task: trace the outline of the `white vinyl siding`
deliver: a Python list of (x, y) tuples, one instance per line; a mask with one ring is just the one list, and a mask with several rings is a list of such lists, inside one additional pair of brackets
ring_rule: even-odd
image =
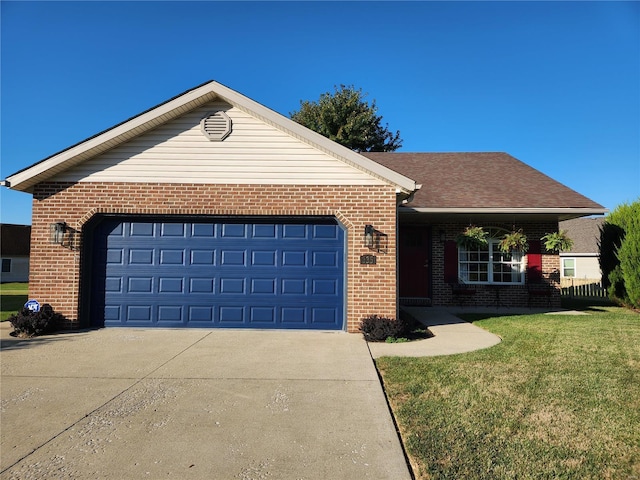
[(597, 254), (573, 254), (570, 257), (565, 254), (560, 255), (562, 265), (561, 274), (561, 278), (592, 279), (601, 279), (602, 275), (600, 270), (599, 257)]
[[(53, 181), (96, 182), (219, 183), (256, 184), (373, 185), (385, 184), (382, 180), (304, 143), (290, 135), (238, 109), (220, 102), (211, 102), (203, 106), (91, 159), (56, 176)], [(208, 112), (224, 109), (232, 121), (232, 133), (221, 142), (212, 142), (201, 132), (200, 121)]]

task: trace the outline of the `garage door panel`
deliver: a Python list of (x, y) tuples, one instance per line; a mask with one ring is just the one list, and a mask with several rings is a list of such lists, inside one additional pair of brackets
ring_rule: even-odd
[(103, 222), (95, 231), (94, 262), (102, 273), (93, 280), (92, 310), (105, 326), (224, 327), (333, 329), (343, 329), (344, 313), (344, 232), (337, 224), (323, 221), (319, 224), (281, 221), (277, 223), (233, 222), (152, 222), (111, 219)]
[(159, 277), (159, 287), (158, 294), (169, 294), (184, 293), (184, 279), (179, 277), (175, 278)]
[(215, 238), (215, 224), (211, 223), (196, 223), (191, 225), (191, 230), (192, 238)]
[(149, 305), (129, 305), (126, 310), (127, 314), (126, 320), (138, 325), (151, 323), (152, 319), (151, 312), (152, 314), (152, 307)]
[(283, 238), (288, 240), (305, 239), (306, 237), (307, 230), (304, 225), (283, 225)]
[(201, 326), (213, 326), (214, 316), (214, 308), (211, 306), (188, 306), (188, 315), (187, 319), (190, 324)]
[(236, 239), (241, 238), (246, 238), (246, 224), (221, 224), (221, 238), (232, 238)]
[(123, 265), (124, 255), (124, 249), (120, 248), (115, 249), (109, 249), (107, 252), (107, 258), (106, 260), (108, 264), (117, 265)]
[(202, 294), (210, 294), (214, 293), (215, 278), (189, 278), (189, 293)]
[(275, 279), (269, 278), (252, 278), (250, 285), (251, 285), (250, 292), (253, 295), (274, 295), (277, 293), (276, 288), (276, 283)]
[(277, 253), (274, 249), (270, 251), (251, 251), (251, 266), (260, 266), (271, 267), (276, 266)]
[[(147, 237), (154, 236), (155, 228), (155, 224), (147, 222), (133, 222), (129, 224), (129, 236), (133, 238), (138, 237)], [(125, 231), (128, 229), (124, 229)]]
[(276, 224), (259, 224), (252, 226), (252, 238), (276, 238)]
[(185, 237), (185, 225), (177, 223), (161, 223), (161, 235), (165, 237)]
[(201, 265), (210, 266), (215, 265), (215, 250), (191, 250), (190, 255), (191, 260), (190, 263), (192, 265)]
[(154, 251), (151, 249), (129, 249), (129, 265), (153, 265), (154, 261)]
[(167, 322), (172, 322), (170, 323), (178, 322), (183, 323), (183, 307), (179, 305), (168, 306), (164, 305), (158, 307), (158, 323)]
[(222, 250), (221, 253), (220, 265), (228, 267), (232, 266), (236, 267), (241, 266), (241, 267), (245, 266), (245, 251), (239, 250)]
[(184, 265), (185, 254), (185, 250), (173, 250), (164, 249), (160, 251), (160, 265)]
[(307, 252), (303, 251), (288, 250), (284, 250), (281, 255), (283, 267), (307, 267)]

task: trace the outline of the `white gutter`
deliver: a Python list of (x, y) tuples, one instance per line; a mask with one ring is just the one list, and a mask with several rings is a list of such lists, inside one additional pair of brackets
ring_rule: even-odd
[(454, 208), (435, 208), (415, 207), (405, 206), (402, 210), (408, 212), (421, 213), (456, 214), (569, 214), (592, 215), (603, 215), (609, 211), (608, 209), (584, 208), (576, 208), (572, 207), (566, 208), (508, 208), (504, 207), (472, 208), (452, 207)]

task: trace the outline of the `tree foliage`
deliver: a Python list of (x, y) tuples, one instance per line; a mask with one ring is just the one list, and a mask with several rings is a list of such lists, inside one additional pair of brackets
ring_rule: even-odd
[(335, 91), (321, 94), (318, 101), (301, 101), (300, 110), (289, 113), (290, 117), (298, 123), (340, 144), (358, 152), (389, 152), (397, 150), (402, 144), (399, 131), (392, 133), (388, 128), (388, 124), (382, 125), (382, 116), (377, 115), (377, 109), (375, 99), (370, 105), (365, 100), (366, 94), (352, 86), (341, 85), (340, 88), (334, 87)]
[(619, 205), (607, 218), (601, 230), (600, 241), (600, 264), (603, 277), (604, 286), (609, 289), (611, 297), (617, 301), (640, 309), (640, 199), (632, 203)]

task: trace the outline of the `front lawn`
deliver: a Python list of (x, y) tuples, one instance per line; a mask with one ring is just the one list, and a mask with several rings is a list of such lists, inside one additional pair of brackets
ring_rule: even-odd
[(530, 315), (483, 318), (479, 316), (464, 318), (502, 337), (503, 343), (486, 350), (451, 356), (415, 358), (380, 358), (377, 364), (404, 443), (418, 479), (621, 479), (640, 478), (640, 315), (615, 307), (596, 306), (586, 310), (590, 315)]
[(28, 291), (28, 283), (4, 283), (0, 285), (0, 321), (5, 321), (12, 315), (18, 312), (24, 305), (27, 301)]

